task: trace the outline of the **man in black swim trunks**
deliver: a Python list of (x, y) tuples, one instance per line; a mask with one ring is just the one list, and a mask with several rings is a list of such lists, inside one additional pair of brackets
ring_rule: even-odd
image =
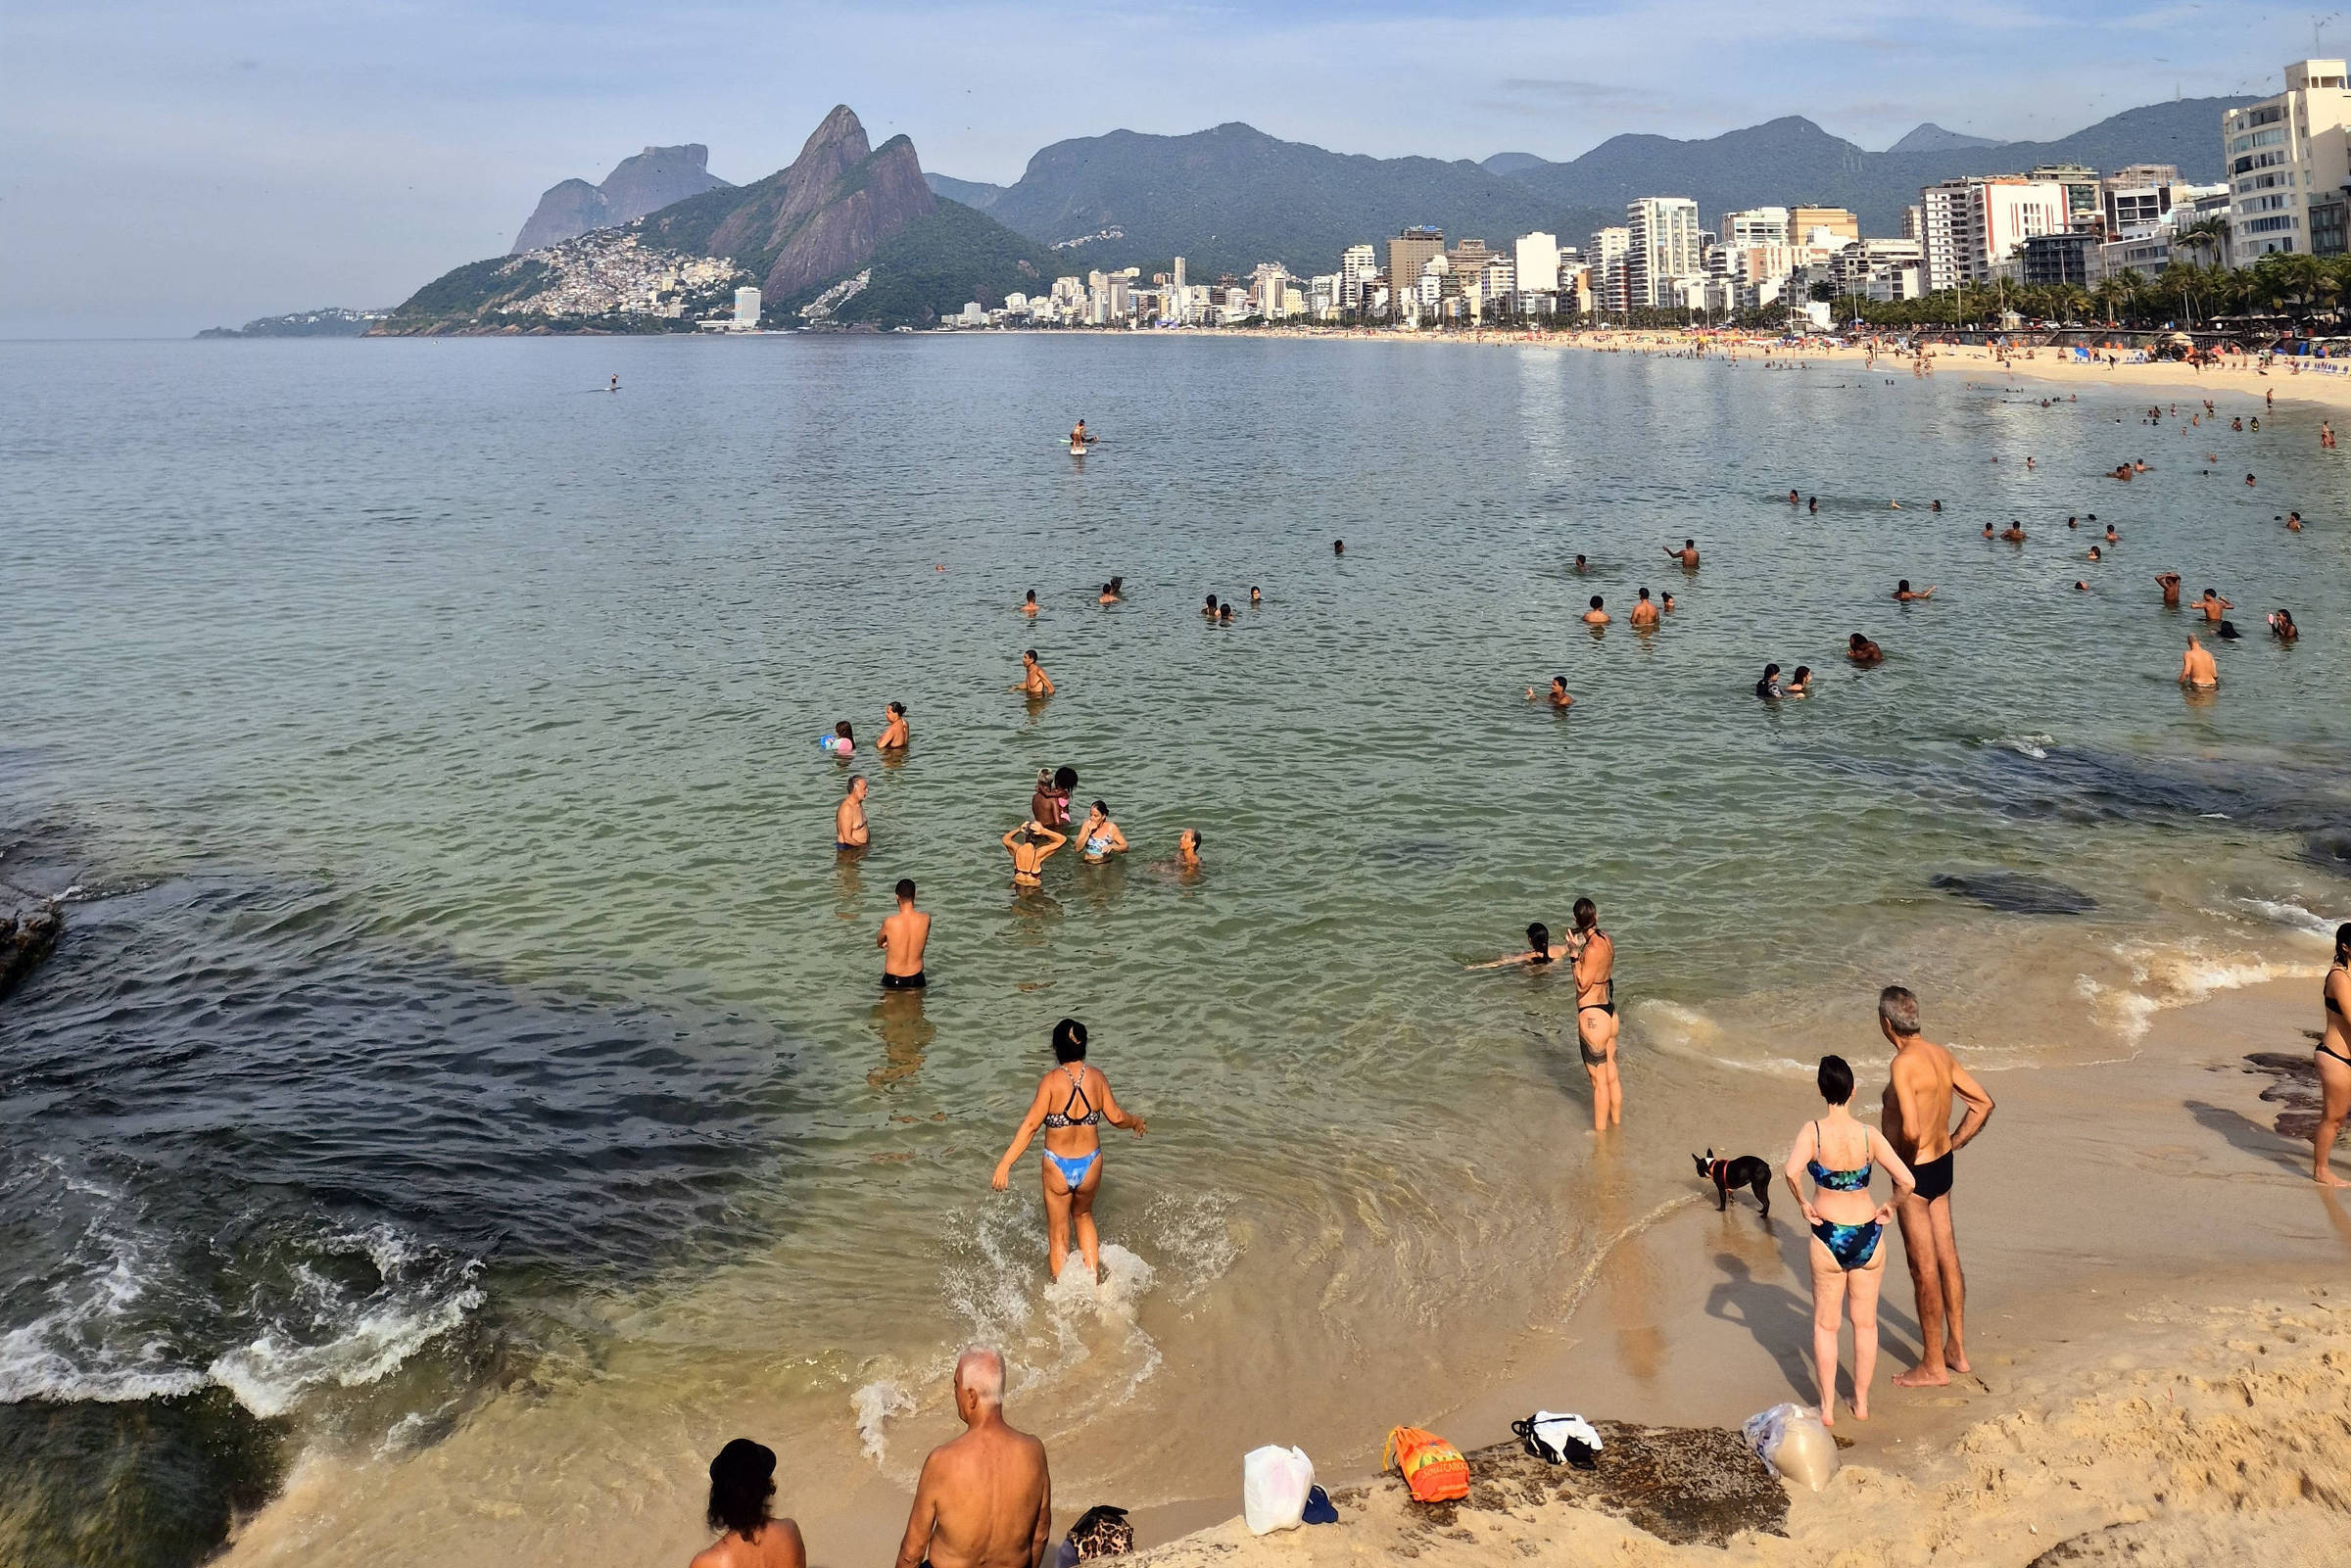
[[(1963, 1348), (1964, 1278), (1956, 1249), (1950, 1199), (1953, 1154), (1980, 1133), (1994, 1109), (1992, 1100), (1944, 1047), (1923, 1038), (1917, 998), (1903, 986), (1887, 986), (1881, 993), (1879, 1012), (1882, 1032), (1896, 1049), (1882, 1106), (1882, 1128), (1889, 1143), (1914, 1172), (1915, 1190), (1896, 1199), (1896, 1212), (1913, 1285), (1923, 1350), (1920, 1364), (1893, 1380), (1901, 1387), (1947, 1385), (1951, 1371), (1970, 1371)], [(1954, 1095), (1967, 1106), (1957, 1129), (1948, 1124)]]
[(885, 969), (881, 985), (887, 991), (923, 989), (927, 984), (923, 963), (932, 918), (915, 907), (916, 883), (910, 879), (901, 879), (894, 887), (898, 910), (883, 922), (876, 943), (885, 950)]

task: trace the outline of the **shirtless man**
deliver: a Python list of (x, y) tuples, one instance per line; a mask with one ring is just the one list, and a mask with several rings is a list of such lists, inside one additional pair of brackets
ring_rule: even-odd
[(2003, 541), (2020, 544), (2026, 541), (2028, 536), (2019, 523), (2013, 520), (2008, 528), (2002, 531), (1998, 537)]
[(1604, 627), (1611, 622), (1611, 617), (1605, 611), (1603, 595), (1596, 594), (1591, 596), (1590, 607), (1581, 618), (1584, 624), (1595, 627)]
[(2191, 633), (2187, 639), (2182, 667), (2178, 678), (2181, 683), (2197, 689), (2217, 689), (2217, 667), (2211, 654), (2201, 646), (2197, 639)]
[[(1887, 986), (1881, 993), (1879, 1012), (1882, 1033), (1896, 1048), (1882, 1105), (1881, 1126), (1890, 1144), (1916, 1175), (1915, 1189), (1897, 1199), (1896, 1212), (1914, 1290), (1922, 1346), (1920, 1364), (1893, 1380), (1899, 1387), (1947, 1385), (1951, 1371), (1970, 1371), (1963, 1348), (1964, 1278), (1955, 1243), (1950, 1197), (1953, 1154), (1981, 1133), (1995, 1107), (1991, 1099), (1944, 1047), (1922, 1037), (1917, 998), (1903, 986)], [(1955, 1095), (1967, 1108), (1956, 1130), (1950, 1127), (1951, 1101)]]
[(2223, 619), (2225, 610), (2233, 607), (2232, 602), (2218, 594), (2214, 590), (2207, 588), (2203, 593), (2195, 607), (2202, 611), (2208, 624), (2217, 624)]
[(1005, 1366), (993, 1350), (973, 1349), (959, 1357), (953, 1379), (955, 1408), (969, 1430), (926, 1456), (895, 1568), (1034, 1568), (1045, 1559), (1051, 1533), (1051, 1486), (1045, 1450), (1039, 1441), (1009, 1426), (1001, 1413)]
[(1032, 648), (1023, 651), (1023, 680), (1015, 689), (1032, 698), (1048, 697), (1056, 693), (1054, 684), (1038, 662), (1036, 651)]
[[(1550, 685), (1545, 700), (1554, 708), (1562, 710), (1572, 705), (1574, 700), (1566, 688), (1564, 676), (1555, 676)], [(1537, 700), (1538, 694), (1534, 688), (1528, 687), (1525, 693), (1527, 701)]]
[(1664, 547), (1666, 553), (1677, 560), (1685, 571), (1695, 571), (1700, 565), (1700, 552), (1695, 546), (1694, 540), (1686, 538), (1684, 546), (1678, 548), (1671, 546)]
[(853, 776), (848, 783), (845, 794), (836, 810), (836, 852), (842, 853), (864, 849), (869, 844), (869, 829), (863, 806), (867, 785), (862, 776)]
[(2164, 572), (2157, 575), (2155, 579), (2162, 592), (2164, 606), (2168, 608), (2180, 608), (2182, 579), (2178, 572)]
[(883, 921), (876, 943), (886, 951), (882, 987), (885, 991), (919, 990), (928, 985), (923, 963), (933, 917), (915, 908), (916, 884), (911, 879), (902, 879), (895, 883), (896, 912)]
[(1652, 599), (1650, 590), (1644, 587), (1638, 590), (1639, 597), (1630, 614), (1630, 625), (1637, 630), (1655, 629), (1659, 623), (1659, 611)]
[(1594, 1091), (1595, 1131), (1601, 1131), (1621, 1122), (1622, 1094), (1616, 1059), (1618, 1023), (1613, 997), (1613, 940), (1596, 927), (1596, 905), (1587, 897), (1578, 898), (1571, 909), (1575, 927), (1565, 942), (1577, 987), (1579, 1048)]
[(1038, 614), (1039, 610), (1035, 590), (1032, 589), (1027, 591), (1026, 597), (1020, 608), (1020, 613), (1032, 618)]
[(877, 750), (898, 750), (907, 748), (910, 738), (906, 719), (906, 710), (901, 702), (892, 700), (886, 707), (886, 727), (876, 741)]

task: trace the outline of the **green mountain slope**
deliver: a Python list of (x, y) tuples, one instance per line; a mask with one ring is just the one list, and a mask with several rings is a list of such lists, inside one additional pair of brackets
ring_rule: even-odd
[[(829, 319), (840, 323), (928, 325), (974, 301), (995, 309), (1009, 293), (1038, 294), (1049, 288), (1055, 272), (1055, 259), (1041, 247), (969, 207), (941, 198), (933, 214), (909, 222), (885, 241), (871, 259), (868, 282), (830, 312)], [(771, 306), (763, 313), (768, 326), (798, 324), (799, 310), (841, 280), (832, 279), (783, 302), (783, 313)]]
[(987, 215), (1047, 246), (1081, 239), (1055, 251), (1061, 273), (1136, 264), (1155, 271), (1181, 254), (1195, 279), (1273, 261), (1306, 274), (1333, 271), (1346, 246), (1383, 240), (1409, 224), (1440, 224), (1450, 238), (1476, 237), (1498, 245), (1530, 230), (1549, 230), (1575, 244), (1605, 217), (1470, 164), (1419, 158), (1380, 160), (1281, 141), (1244, 124), (1231, 123), (1185, 136), (1156, 136), (1125, 131), (1056, 143), (1035, 154), (1021, 180), (997, 197)]

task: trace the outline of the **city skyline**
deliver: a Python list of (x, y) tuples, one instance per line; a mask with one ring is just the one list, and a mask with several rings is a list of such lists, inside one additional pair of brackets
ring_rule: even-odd
[[(790, 160), (794, 128), (837, 100), (868, 105), (876, 135), (911, 134), (927, 168), (966, 179), (1011, 180), (1039, 146), (1119, 127), (1176, 134), (1232, 119), (1338, 152), (1476, 159), (1509, 150), (1566, 160), (1620, 131), (1702, 137), (1796, 113), (1867, 146), (1883, 146), (1922, 120), (2002, 139), (2054, 134), (2161, 97), (2267, 91), (2277, 59), (2309, 53), (2307, 19), (2281, 15), (2220, 30), (2204, 8), (2090, 4), (2059, 19), (1992, 5), (1969, 9), (1954, 39), (1949, 8), (1900, 7), (1862, 27), (1823, 6), (1762, 16), (1731, 6), (1677, 7), (1673, 18), (1741, 68), (1709, 76), (1705, 92), (1657, 91), (1650, 42), (1660, 14), (1651, 5), (1296, 7), (1271, 15), (1214, 7), (1095, 9), (1080, 27), (1048, 7), (763, 12), (722, 0), (650, 23), (613, 6), (422, 4), (344, 7), (244, 0), (192, 15), (146, 0), (15, 6), (0, 23), (13, 80), (5, 106), (5, 189), (16, 244), (0, 266), (0, 335), (137, 335), (318, 305), (384, 306), (456, 259), (502, 252), (536, 194), (562, 177), (595, 175), (647, 143), (703, 140), (726, 178), (753, 179)], [(718, 41), (789, 33), (792, 51), (718, 47)], [(822, 59), (822, 75), (776, 67), (778, 58)]]

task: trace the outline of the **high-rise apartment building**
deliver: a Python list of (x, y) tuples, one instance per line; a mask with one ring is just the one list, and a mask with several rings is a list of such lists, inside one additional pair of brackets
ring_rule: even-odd
[(1534, 293), (1553, 293), (1559, 288), (1559, 249), (1556, 236), (1550, 233), (1535, 232), (1517, 237), (1513, 247), (1516, 286), (1519, 290)]
[(1404, 228), (1398, 236), (1387, 240), (1388, 272), (1392, 288), (1400, 293), (1415, 289), (1429, 258), (1444, 255), (1445, 246), (1443, 229), (1434, 227)]
[(2033, 235), (2067, 232), (2070, 213), (2066, 189), (2052, 181), (2035, 181), (2016, 176), (1964, 176), (1922, 189), (1922, 249), (1929, 292), (1939, 292), (1991, 280), (1996, 269), (2008, 263), (2023, 241)]
[(1678, 284), (1681, 279), (1703, 276), (1696, 203), (1689, 198), (1654, 197), (1639, 199), (1627, 205), (1626, 293), (1627, 307), (1668, 308), (1680, 305)]
[(1766, 244), (1787, 245), (1790, 241), (1791, 211), (1784, 207), (1762, 207), (1724, 214), (1720, 219), (1719, 245), (1734, 251)]
[(1591, 285), (1596, 310), (1622, 312), (1628, 308), (1626, 289), (1627, 258), (1631, 236), (1629, 228), (1611, 225), (1596, 231), (1590, 236), (1588, 262), (1591, 269)]
[(2061, 163), (2035, 166), (2025, 176), (2030, 180), (2056, 183), (2065, 190), (2067, 201), (2067, 230), (2088, 230), (2096, 228), (2102, 219), (2100, 178), (2097, 170), (2079, 164)]
[(2312, 252), (2307, 207), (2313, 198), (2338, 196), (2351, 175), (2346, 150), (2346, 121), (2351, 119), (2351, 92), (2347, 92), (2345, 61), (2309, 59), (2286, 66), (2284, 93), (2223, 115), (2222, 130), (2231, 196), (2230, 247), (2231, 263), (2243, 267), (2264, 254)]

